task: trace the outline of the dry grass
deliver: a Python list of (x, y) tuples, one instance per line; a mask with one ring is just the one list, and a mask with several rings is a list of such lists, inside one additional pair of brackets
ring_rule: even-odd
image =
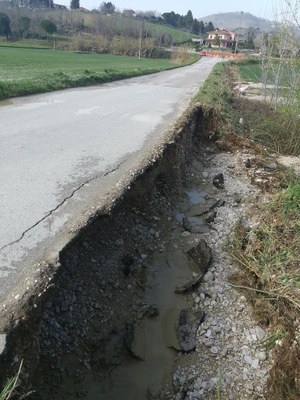
[(171, 57), (171, 62), (175, 63), (173, 64), (178, 64), (178, 65), (190, 62), (193, 58), (193, 54), (192, 56), (190, 52), (189, 54), (188, 48), (181, 46), (176, 51), (172, 52)]
[(274, 195), (273, 199), (267, 206), (260, 210), (255, 209), (255, 215), (260, 215), (255, 228), (250, 229), (241, 224), (237, 227), (235, 239), (231, 247), (232, 254), (241, 266), (243, 272), (233, 277), (233, 284), (244, 290), (253, 306), (255, 316), (261, 324), (270, 326), (273, 332), (266, 342), (266, 346), (270, 349), (274, 347), (274, 361), (268, 387), (268, 399), (272, 400), (283, 399), (295, 400), (300, 398), (300, 184), (293, 180), (287, 188)]

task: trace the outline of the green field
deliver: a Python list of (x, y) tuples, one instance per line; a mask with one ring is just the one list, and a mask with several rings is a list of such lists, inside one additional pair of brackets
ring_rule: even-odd
[[(43, 92), (71, 87), (85, 86), (94, 84), (98, 84), (124, 78), (147, 74), (181, 66), (168, 59), (140, 59), (133, 57), (91, 54), (82, 54), (63, 51), (57, 51), (46, 49), (33, 49), (0, 47), (0, 98), (2, 99), (17, 96)], [(187, 64), (197, 60), (196, 56), (183, 63)]]
[(237, 64), (239, 68), (239, 72), (242, 79), (247, 82), (260, 82), (261, 80), (261, 65), (259, 61), (256, 61), (248, 60), (246, 61), (242, 61), (238, 63)]

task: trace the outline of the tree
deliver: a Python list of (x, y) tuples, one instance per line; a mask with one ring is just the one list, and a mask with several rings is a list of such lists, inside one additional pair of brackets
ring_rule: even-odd
[(187, 28), (191, 28), (193, 23), (194, 17), (193, 19), (193, 15), (191, 11), (192, 10), (188, 10), (188, 11), (185, 17), (184, 18), (184, 23), (186, 27)]
[(205, 32), (205, 26), (203, 21), (200, 21), (199, 24), (199, 32), (200, 34), (204, 34)]
[(109, 14), (113, 14), (115, 10), (115, 5), (110, 2), (102, 2), (100, 6), (100, 10), (102, 13)]
[(30, 28), (31, 19), (29, 17), (25, 16), (20, 16), (18, 20), (18, 25), (20, 32), (21, 36), (24, 37), (26, 36)]
[(209, 23), (205, 25), (205, 32), (209, 32), (214, 30), (215, 29), (213, 24), (210, 20)]
[(70, 8), (73, 10), (78, 10), (80, 7), (80, 0), (71, 0), (70, 4)]
[(200, 26), (201, 28), (200, 22), (196, 19), (194, 19), (192, 26), (192, 32), (196, 34), (202, 33), (200, 31)]
[(216, 34), (212, 42), (212, 44), (215, 46), (219, 46), (220, 48), (220, 42), (221, 44), (219, 36)]
[(5, 13), (1, 12), (0, 13), (0, 35), (2, 36), (6, 36), (7, 40), (9, 38), (7, 37), (11, 34), (10, 19)]
[(52, 21), (44, 19), (40, 23), (40, 28), (46, 32), (46, 33), (51, 35), (56, 32), (57, 32), (57, 26)]
[(181, 16), (173, 11), (169, 12), (167, 12), (162, 14), (162, 16), (164, 19), (165, 23), (174, 27), (180, 27), (180, 22)]

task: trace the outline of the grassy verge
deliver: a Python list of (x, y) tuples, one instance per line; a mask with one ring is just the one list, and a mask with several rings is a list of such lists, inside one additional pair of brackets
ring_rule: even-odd
[[(243, 118), (244, 124), (243, 128), (248, 137), (265, 147), (271, 152), (298, 156), (300, 153), (300, 143), (299, 139), (300, 127), (300, 122), (298, 108), (299, 102), (295, 98), (295, 102), (292, 106), (289, 104), (285, 104), (284, 98), (288, 98), (289, 94), (282, 91), (282, 95), (283, 101), (276, 104), (276, 109), (274, 105), (265, 102), (249, 100), (241, 95), (236, 102), (236, 111), (239, 118)], [(261, 77), (261, 68), (259, 62), (255, 60), (247, 60), (232, 64), (235, 69), (236, 81), (238, 77), (247, 82), (259, 82)]]
[[(259, 324), (269, 327), (270, 335), (264, 342), (267, 349), (273, 349), (273, 364), (270, 375), (266, 400), (295, 400), (300, 398), (300, 232), (300, 180), (289, 171), (281, 171), (279, 180), (281, 184), (269, 192), (267, 205), (257, 205), (248, 218), (252, 219), (251, 227), (242, 222), (237, 228), (230, 247), (231, 254), (240, 267), (239, 272), (232, 279), (233, 286), (238, 287), (253, 305), (253, 312)], [(233, 93), (233, 82), (237, 80), (237, 67), (228, 63), (217, 66), (197, 96), (197, 100), (209, 109), (213, 108), (217, 114), (217, 123), (213, 129), (219, 135), (221, 148), (228, 150), (251, 147), (261, 160), (266, 149), (293, 154), (300, 152), (299, 141), (292, 137), (284, 109), (275, 110), (267, 104), (248, 100)], [(245, 73), (246, 62), (241, 68)], [(299, 135), (299, 126), (295, 130)], [(243, 117), (243, 125), (239, 122)]]
[(300, 181), (294, 181), (289, 184), (287, 188), (275, 194), (271, 202), (266, 206), (258, 211), (261, 216), (257, 228), (251, 229), (241, 225), (237, 228), (235, 239), (232, 245), (232, 254), (242, 268), (242, 273), (234, 277), (234, 282), (239, 286), (245, 288), (246, 295), (252, 304), (256, 317), (261, 324), (271, 327), (272, 332), (265, 342), (266, 347), (274, 350), (273, 356), (274, 362), (269, 381), (267, 399), (274, 400), (295, 400), (300, 398), (300, 333), (299, 329), (300, 309), (300, 273), (299, 269), (300, 259)]
[(190, 56), (178, 63), (172, 60), (150, 59), (139, 59), (132, 57), (90, 54), (79, 54), (63, 51), (44, 50), (25, 48), (0, 48), (0, 99), (45, 92), (67, 88), (91, 85), (152, 73), (174, 68), (194, 62), (199, 58), (196, 56)]

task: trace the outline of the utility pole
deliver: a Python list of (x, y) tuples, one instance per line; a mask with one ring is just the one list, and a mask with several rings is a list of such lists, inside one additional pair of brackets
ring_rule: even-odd
[[(240, 32), (242, 28), (242, 17), (244, 13), (244, 11), (241, 11), (240, 14)], [(236, 37), (235, 49), (235, 53), (237, 53), (238, 43), (238, 33)]]
[(142, 42), (142, 38), (143, 26), (141, 25), (140, 33), (139, 48), (139, 59), (141, 59), (141, 52)]

